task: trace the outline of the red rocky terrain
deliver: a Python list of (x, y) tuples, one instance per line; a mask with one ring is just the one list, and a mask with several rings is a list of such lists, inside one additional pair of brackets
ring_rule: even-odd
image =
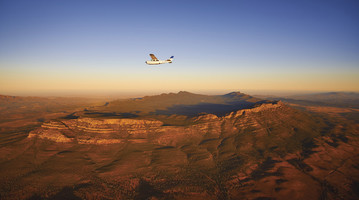
[(166, 94), (138, 99), (110, 102), (102, 106), (87, 108), (67, 116), (46, 120), (30, 131), (25, 139), (0, 147), (0, 199), (355, 199), (359, 198), (359, 127), (357, 123), (340, 118), (326, 117), (293, 108), (279, 101), (265, 101), (240, 93), (232, 93), (220, 96), (209, 96), (183, 92), (176, 94)]

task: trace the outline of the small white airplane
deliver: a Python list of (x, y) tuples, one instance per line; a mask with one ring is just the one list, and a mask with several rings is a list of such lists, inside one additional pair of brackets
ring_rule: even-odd
[(172, 61), (174, 57), (175, 56), (171, 56), (169, 59), (165, 60), (158, 60), (154, 54), (149, 54), (151, 58), (151, 60), (149, 61), (144, 62), (149, 65), (157, 65), (167, 63), (172, 63)]

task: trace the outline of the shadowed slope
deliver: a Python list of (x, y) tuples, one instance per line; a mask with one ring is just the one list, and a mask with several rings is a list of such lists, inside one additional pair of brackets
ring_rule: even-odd
[(176, 94), (174, 93), (164, 94), (153, 96), (147, 96), (142, 98), (138, 98), (125, 100), (119, 100), (110, 102), (105, 106), (87, 110), (82, 114), (88, 115), (95, 114), (105, 116), (111, 115), (112, 116), (121, 116), (125, 115), (133, 117), (155, 115), (177, 115), (194, 116), (203, 113), (208, 113), (220, 115), (241, 109), (250, 108), (258, 104), (271, 101), (264, 101), (239, 92), (234, 92), (224, 95), (201, 95), (182, 91)]

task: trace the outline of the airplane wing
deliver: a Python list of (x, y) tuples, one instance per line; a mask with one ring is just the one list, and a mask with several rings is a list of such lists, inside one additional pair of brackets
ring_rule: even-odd
[(154, 54), (149, 54), (152, 60), (154, 61), (158, 61), (158, 60)]

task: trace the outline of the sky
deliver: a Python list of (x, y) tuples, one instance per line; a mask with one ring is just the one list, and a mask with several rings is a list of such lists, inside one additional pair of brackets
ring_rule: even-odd
[[(359, 92), (359, 0), (227, 0), (219, 1), (205, 0), (158, 1), (64, 0), (0, 0), (0, 94), (21, 95), (105, 94), (154, 93), (186, 91), (200, 93), (224, 93), (234, 91), (253, 91), (257, 92), (270, 91), (308, 92), (347, 91)], [(174, 56), (174, 63), (155, 66), (145, 65), (151, 52), (161, 60)]]

